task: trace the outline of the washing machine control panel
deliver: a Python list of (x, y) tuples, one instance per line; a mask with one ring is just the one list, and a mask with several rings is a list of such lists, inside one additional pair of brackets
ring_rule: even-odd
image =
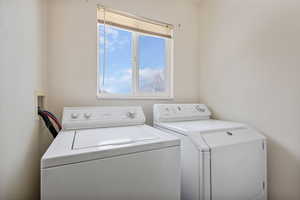
[(155, 104), (154, 107), (153, 113), (154, 117), (154, 121), (159, 122), (164, 122), (179, 121), (190, 120), (205, 119), (209, 119), (211, 115), (211, 113), (205, 104)]
[(145, 117), (142, 108), (137, 106), (138, 107), (70, 107), (64, 108), (63, 114), (62, 125), (64, 130), (91, 128), (103, 127), (122, 126), (140, 124), (145, 124)]

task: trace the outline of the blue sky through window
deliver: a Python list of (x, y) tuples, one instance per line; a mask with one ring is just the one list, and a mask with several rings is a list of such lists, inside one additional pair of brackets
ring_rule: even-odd
[[(105, 40), (104, 37), (104, 24), (99, 24), (99, 46), (100, 44), (99, 53), (99, 64), (101, 75), (100, 92), (116, 94), (128, 94), (132, 93), (132, 74), (133, 46), (132, 48), (133, 33), (125, 30), (106, 25), (105, 32)], [(165, 89), (165, 65), (165, 39), (142, 35), (138, 38), (139, 42), (138, 52), (139, 74), (139, 90), (142, 92), (163, 92)]]
[(101, 77), (101, 92), (109, 93), (122, 94), (128, 94), (132, 92), (132, 33), (130, 32), (108, 26), (106, 26), (105, 31), (105, 40), (104, 37), (104, 25), (99, 25), (100, 41), (100, 52), (99, 50), (100, 58), (99, 58)]
[(165, 40), (161, 38), (154, 37), (141, 35), (139, 38), (139, 89), (143, 92), (163, 92), (165, 88), (165, 56), (166, 58), (165, 51)]

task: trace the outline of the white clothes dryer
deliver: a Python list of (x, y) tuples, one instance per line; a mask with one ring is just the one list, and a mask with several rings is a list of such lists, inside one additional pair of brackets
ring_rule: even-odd
[(205, 105), (201, 104), (158, 104), (154, 106), (154, 127), (177, 136), (181, 138), (181, 169), (182, 171), (181, 196), (183, 200), (266, 200), (267, 196), (266, 175), (266, 138), (256, 130), (250, 127), (245, 124), (233, 122), (210, 119), (211, 113)]

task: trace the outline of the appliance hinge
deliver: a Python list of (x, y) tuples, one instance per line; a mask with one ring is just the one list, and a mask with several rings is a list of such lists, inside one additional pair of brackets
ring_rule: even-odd
[(265, 181), (263, 181), (262, 186), (263, 190), (265, 190)]
[(263, 151), (265, 148), (265, 144), (263, 140), (262, 145)]

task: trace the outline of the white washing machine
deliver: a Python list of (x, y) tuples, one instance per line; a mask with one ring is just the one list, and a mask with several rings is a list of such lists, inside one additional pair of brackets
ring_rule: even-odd
[(205, 105), (201, 104), (158, 104), (154, 106), (154, 126), (159, 129), (177, 136), (181, 138), (181, 149), (182, 189), (181, 196), (183, 200), (267, 200), (266, 175), (266, 142), (265, 137), (255, 130), (244, 124), (210, 119), (211, 113)]
[(144, 124), (145, 120), (144, 114), (141, 107), (75, 107), (73, 108), (65, 108), (62, 121), (63, 129), (58, 135), (43, 156), (41, 162), (41, 194), (42, 200), (81, 200), (85, 199), (92, 200), (116, 200), (120, 199), (125, 200), (180, 200), (180, 141), (176, 136), (158, 130)]

